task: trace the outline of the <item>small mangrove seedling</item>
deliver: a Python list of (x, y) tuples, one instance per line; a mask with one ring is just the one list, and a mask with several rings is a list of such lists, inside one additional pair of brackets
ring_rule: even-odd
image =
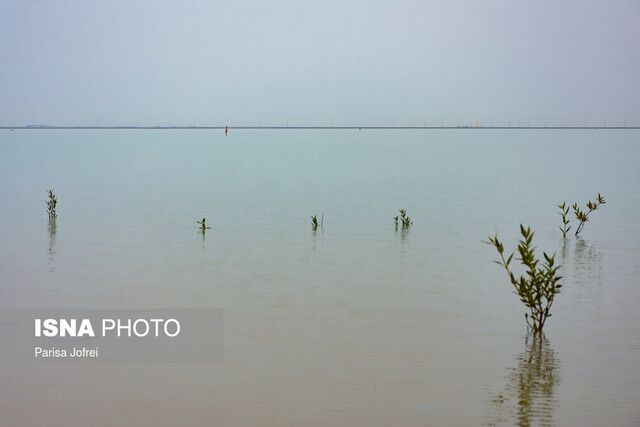
[(57, 216), (56, 209), (57, 203), (57, 199), (53, 189), (49, 189), (48, 192), (49, 199), (46, 203), (48, 216), (50, 221), (55, 219)]
[(323, 228), (324, 214), (323, 212), (321, 218), (320, 222), (318, 222), (317, 215), (311, 216), (311, 224), (312, 230), (316, 231), (319, 225), (322, 230)]
[(204, 234), (204, 230), (211, 229), (211, 227), (207, 227), (205, 223), (205, 218), (203, 218), (202, 221), (197, 221), (197, 222), (200, 226), (199, 228), (201, 229)]
[(560, 210), (558, 213), (562, 216), (563, 227), (559, 227), (561, 231), (563, 234), (563, 239), (567, 240), (566, 239), (566, 236), (571, 227), (569, 224), (570, 222), (567, 218), (567, 216), (569, 212), (569, 208), (570, 207), (566, 206), (566, 202), (562, 201), (564, 202), (562, 204), (557, 206)]
[(575, 202), (573, 206), (574, 213), (579, 222), (579, 224), (576, 230), (575, 235), (576, 237), (581, 232), (585, 224), (588, 220), (589, 214), (593, 211), (597, 210), (600, 205), (606, 203), (603, 197), (598, 193), (596, 198), (596, 202), (587, 201), (586, 205), (588, 210), (587, 212), (582, 211)]
[(539, 267), (540, 262), (535, 255), (535, 248), (532, 244), (534, 232), (520, 225), (521, 234), (523, 239), (519, 241), (518, 248), (521, 264), (526, 268), (526, 275), (522, 275), (517, 280), (510, 267), (514, 252), (505, 259), (503, 243), (498, 240), (497, 232), (494, 237), (489, 237), (489, 242), (483, 242), (495, 247), (500, 255), (500, 260), (495, 262), (505, 268), (517, 295), (529, 310), (525, 315), (527, 329), (537, 333), (542, 331), (547, 318), (551, 316), (550, 310), (554, 300), (555, 295), (559, 293), (562, 286), (559, 281), (563, 278), (557, 274), (560, 267), (554, 265), (555, 253), (552, 257), (544, 253), (544, 265)]
[(400, 208), (399, 213), (400, 211), (400, 216), (396, 216), (395, 215), (394, 220), (396, 227), (396, 229), (399, 224), (401, 224), (403, 229), (405, 229), (409, 227), (413, 222), (407, 215), (405, 210)]

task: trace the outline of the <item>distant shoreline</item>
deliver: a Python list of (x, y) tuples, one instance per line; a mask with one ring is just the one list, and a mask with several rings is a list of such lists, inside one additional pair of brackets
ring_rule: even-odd
[(579, 130), (639, 130), (640, 126), (227, 126), (229, 127), (221, 126), (60, 126), (29, 125), (25, 126), (0, 126), (0, 130), (223, 130), (227, 128), (231, 130), (459, 130)]

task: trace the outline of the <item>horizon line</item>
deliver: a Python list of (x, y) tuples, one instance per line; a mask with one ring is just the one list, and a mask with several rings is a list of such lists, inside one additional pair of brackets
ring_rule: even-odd
[(472, 129), (481, 130), (506, 130), (513, 129), (536, 130), (577, 130), (581, 129), (592, 130), (639, 130), (640, 126), (528, 126), (416, 126), (63, 126), (41, 125), (26, 125), (22, 126), (0, 126), (0, 130), (116, 130), (222, 130), (226, 129), (245, 130), (278, 130), (282, 129), (299, 130), (396, 130), (437, 130), (441, 129), (445, 130), (460, 129), (468, 130)]

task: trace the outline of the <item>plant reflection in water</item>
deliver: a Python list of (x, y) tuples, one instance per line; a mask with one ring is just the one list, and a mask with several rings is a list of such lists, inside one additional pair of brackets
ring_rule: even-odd
[(543, 333), (528, 334), (525, 340), (525, 350), (516, 356), (516, 364), (508, 370), (507, 383), (503, 392), (495, 396), (492, 400), (496, 407), (496, 420), (486, 424), (491, 426), (502, 425), (517, 425), (521, 426), (540, 425), (549, 426), (554, 425), (553, 415), (558, 403), (555, 397), (555, 389), (559, 382), (559, 362), (556, 354)]

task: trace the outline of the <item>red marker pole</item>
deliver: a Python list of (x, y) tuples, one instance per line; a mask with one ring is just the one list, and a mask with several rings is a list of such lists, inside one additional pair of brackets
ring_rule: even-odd
[(225, 126), (225, 135), (227, 135), (228, 130), (228, 126)]

